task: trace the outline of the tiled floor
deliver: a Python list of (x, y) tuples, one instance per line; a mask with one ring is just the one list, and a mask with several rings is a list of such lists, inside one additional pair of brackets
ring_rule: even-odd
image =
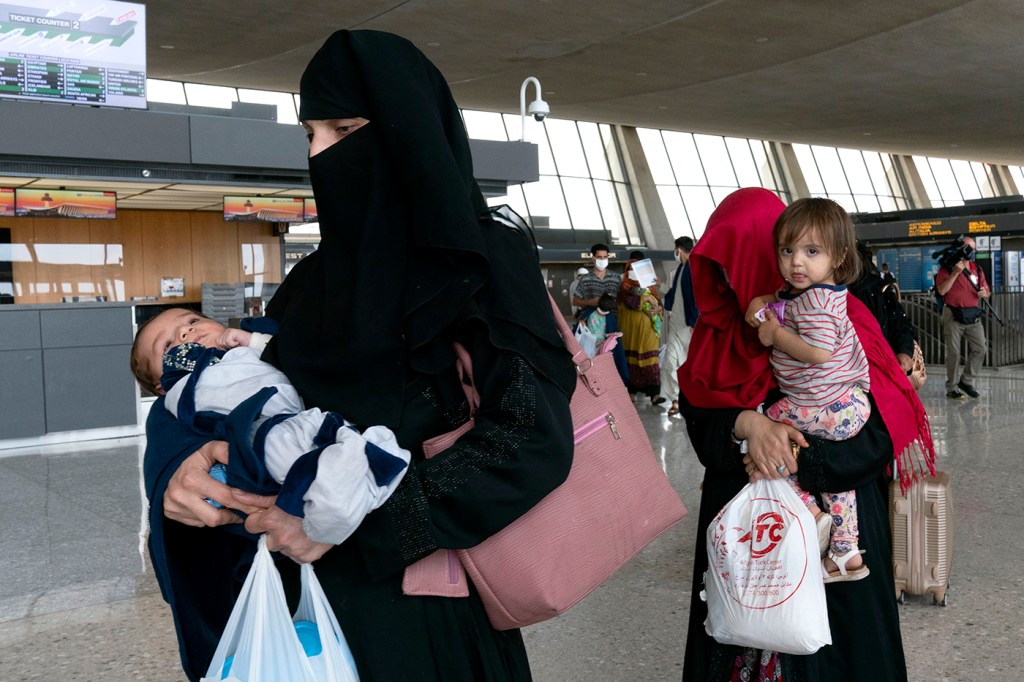
[[(0, 452), (0, 680), (181, 681), (171, 619), (148, 566), (139, 553), (140, 495), (137, 475), (140, 444), (137, 439)], [(1024, 575), (1014, 569), (1024, 552), (1024, 511), (1015, 501), (1024, 472), (1024, 370), (989, 373), (977, 383), (983, 397), (963, 403), (945, 400), (940, 368), (935, 367), (922, 396), (931, 417), (939, 454), (939, 468), (951, 474), (955, 499), (956, 543), (948, 607), (936, 607), (928, 597), (912, 598), (900, 609), (911, 680), (1008, 680), (1024, 678), (1023, 638)], [(643, 405), (639, 409), (659, 455), (682, 498), (695, 513), (650, 546), (606, 584), (568, 614), (524, 631), (537, 681), (650, 681), (679, 680), (701, 472), (680, 420), (668, 418), (662, 409)]]

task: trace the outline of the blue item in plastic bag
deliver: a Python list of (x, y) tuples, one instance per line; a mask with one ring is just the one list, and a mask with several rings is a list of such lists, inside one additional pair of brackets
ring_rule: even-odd
[[(313, 657), (322, 653), (322, 645), (316, 624), (310, 621), (302, 620), (294, 623), (295, 630), (300, 642), (307, 657)], [(223, 668), (221, 678), (226, 679), (229, 677), (230, 669), (235, 656), (231, 656), (226, 659)]]

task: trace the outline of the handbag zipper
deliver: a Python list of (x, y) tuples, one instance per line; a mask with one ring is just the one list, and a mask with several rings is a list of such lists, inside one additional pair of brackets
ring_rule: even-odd
[(616, 421), (612, 413), (608, 412), (603, 415), (581, 426), (574, 431), (574, 444), (578, 444), (606, 427), (610, 429), (615, 440), (620, 440), (621, 436), (618, 430)]

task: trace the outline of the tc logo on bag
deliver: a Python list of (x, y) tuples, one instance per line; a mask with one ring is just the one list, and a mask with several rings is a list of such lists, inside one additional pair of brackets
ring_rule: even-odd
[[(729, 524), (720, 514), (714, 525), (712, 540), (716, 549), (711, 559), (713, 570), (720, 575), (730, 596), (744, 607), (763, 609), (778, 606), (794, 595), (806, 577), (808, 561), (803, 526), (798, 515), (778, 499), (768, 498), (752, 498), (750, 502), (749, 517), (743, 526)], [(788, 539), (795, 542), (805, 551), (797, 553), (797, 562), (792, 561), (793, 555), (785, 557), (777, 549), (792, 530), (792, 537)]]
[(750, 553), (752, 558), (760, 558), (770, 553), (782, 539), (785, 523), (783, 516), (776, 512), (772, 511), (761, 514), (756, 520), (752, 531), (737, 541), (740, 542), (750, 542)]
[(708, 613), (705, 623), (707, 633), (721, 643), (800, 655), (812, 653), (831, 642), (824, 587), (818, 555), (817, 536), (813, 517), (784, 479), (762, 480), (748, 484), (723, 508), (707, 530), (706, 536), (709, 565), (704, 577)]

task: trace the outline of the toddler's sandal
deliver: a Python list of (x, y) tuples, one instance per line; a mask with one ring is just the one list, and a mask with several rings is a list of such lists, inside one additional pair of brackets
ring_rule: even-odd
[(848, 552), (842, 555), (837, 554), (831, 548), (828, 552), (828, 558), (832, 560), (838, 568), (838, 570), (829, 572), (823, 560), (822, 564), (824, 579), (824, 583), (828, 583), (848, 581), (856, 581), (867, 577), (871, 573), (866, 564), (855, 569), (847, 570), (846, 565), (850, 559), (859, 554), (864, 554), (866, 550), (860, 550), (852, 549)]

